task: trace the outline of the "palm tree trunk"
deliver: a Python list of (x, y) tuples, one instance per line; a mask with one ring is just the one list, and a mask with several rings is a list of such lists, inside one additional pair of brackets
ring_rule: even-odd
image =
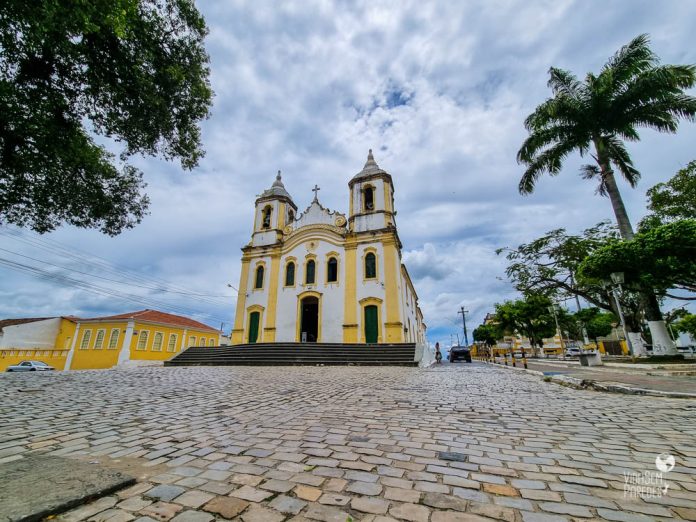
[[(641, 292), (641, 305), (645, 313), (653, 343), (653, 353), (661, 355), (674, 354), (678, 353), (675, 345), (669, 336), (665, 322), (663, 318), (657, 298), (652, 288), (644, 288)], [(611, 168), (601, 140), (595, 140), (594, 142), (597, 153), (597, 161), (600, 167), (602, 179), (613, 208), (621, 236), (625, 241), (634, 238), (634, 232), (624, 204), (618, 188), (614, 174)]]
[(602, 165), (602, 177), (613, 208), (621, 236), (626, 240), (631, 240), (634, 236), (634, 232), (624, 204), (616, 182), (615, 176), (611, 169), (606, 170)]
[(606, 153), (604, 144), (601, 139), (595, 139), (594, 143), (597, 154), (596, 159), (601, 171), (601, 179), (603, 184), (610, 199), (619, 229), (620, 234), (624, 240), (629, 240), (633, 238), (634, 232), (624, 204), (612, 169), (611, 168), (609, 159)]

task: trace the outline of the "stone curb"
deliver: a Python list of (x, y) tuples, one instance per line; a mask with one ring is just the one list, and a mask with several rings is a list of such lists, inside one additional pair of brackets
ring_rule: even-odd
[(573, 388), (577, 389), (598, 391), (603, 392), (650, 396), (666, 398), (696, 399), (696, 394), (680, 392), (670, 392), (633, 387), (620, 383), (601, 383), (597, 381), (582, 379), (564, 375), (545, 376), (543, 372), (521, 368), (495, 364), (498, 366), (511, 370), (523, 371), (532, 374), (548, 378), (547, 382), (551, 382)]

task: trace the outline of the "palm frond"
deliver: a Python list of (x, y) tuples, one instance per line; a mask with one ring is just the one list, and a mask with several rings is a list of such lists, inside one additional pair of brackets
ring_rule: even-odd
[(641, 73), (650, 69), (659, 63), (659, 59), (652, 51), (649, 46), (650, 41), (648, 34), (641, 34), (617, 51), (607, 62), (602, 69), (600, 75), (606, 74), (611, 75), (614, 86), (618, 88), (627, 83), (633, 77)]
[(539, 152), (552, 145), (568, 140), (578, 141), (578, 130), (577, 126), (569, 125), (554, 125), (531, 132), (527, 139), (523, 143), (517, 154), (517, 159), (518, 163), (531, 164)]
[(604, 137), (604, 141), (609, 158), (612, 164), (615, 165), (632, 188), (635, 188), (640, 178), (640, 172), (634, 167), (630, 156), (622, 141), (614, 136)]
[(559, 68), (551, 67), (549, 70), (550, 77), (547, 85), (551, 88), (555, 95), (564, 95), (573, 98), (577, 98), (584, 85), (577, 79), (577, 77), (570, 72)]
[(595, 191), (595, 193), (601, 196), (607, 196), (607, 189), (606, 184), (603, 178), (602, 179), (601, 171), (598, 166), (590, 164), (586, 164), (581, 166), (580, 172), (583, 179), (588, 180), (593, 180), (598, 181), (598, 185)]
[(563, 161), (568, 154), (579, 148), (579, 144), (573, 140), (566, 140), (546, 149), (535, 157), (528, 166), (519, 183), (518, 189), (521, 194), (528, 194), (533, 192), (535, 184), (538, 179), (542, 174), (547, 173), (551, 175), (557, 175), (560, 171), (562, 167)]

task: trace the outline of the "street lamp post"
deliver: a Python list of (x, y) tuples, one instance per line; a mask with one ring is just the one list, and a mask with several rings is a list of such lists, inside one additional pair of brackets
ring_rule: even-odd
[(619, 294), (622, 288), (621, 286), (624, 281), (624, 272), (615, 272), (610, 274), (612, 284), (611, 289), (615, 302), (626, 341), (631, 357), (635, 356), (631, 341), (628, 335), (624, 314), (619, 299)]

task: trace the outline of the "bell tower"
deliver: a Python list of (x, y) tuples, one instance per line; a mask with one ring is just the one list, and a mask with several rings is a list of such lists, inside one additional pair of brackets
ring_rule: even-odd
[(375, 160), (371, 148), (368, 154), (367, 160), (362, 170), (349, 181), (350, 197), (349, 227), (352, 232), (376, 231), (395, 227), (394, 213), (394, 190), (391, 175), (379, 167)]
[(265, 190), (255, 201), (255, 210), (254, 227), (252, 237), (252, 246), (262, 246), (274, 244), (280, 240), (283, 228), (289, 223), (294, 222), (297, 211), (297, 207), (283, 185), (280, 170), (270, 189)]

